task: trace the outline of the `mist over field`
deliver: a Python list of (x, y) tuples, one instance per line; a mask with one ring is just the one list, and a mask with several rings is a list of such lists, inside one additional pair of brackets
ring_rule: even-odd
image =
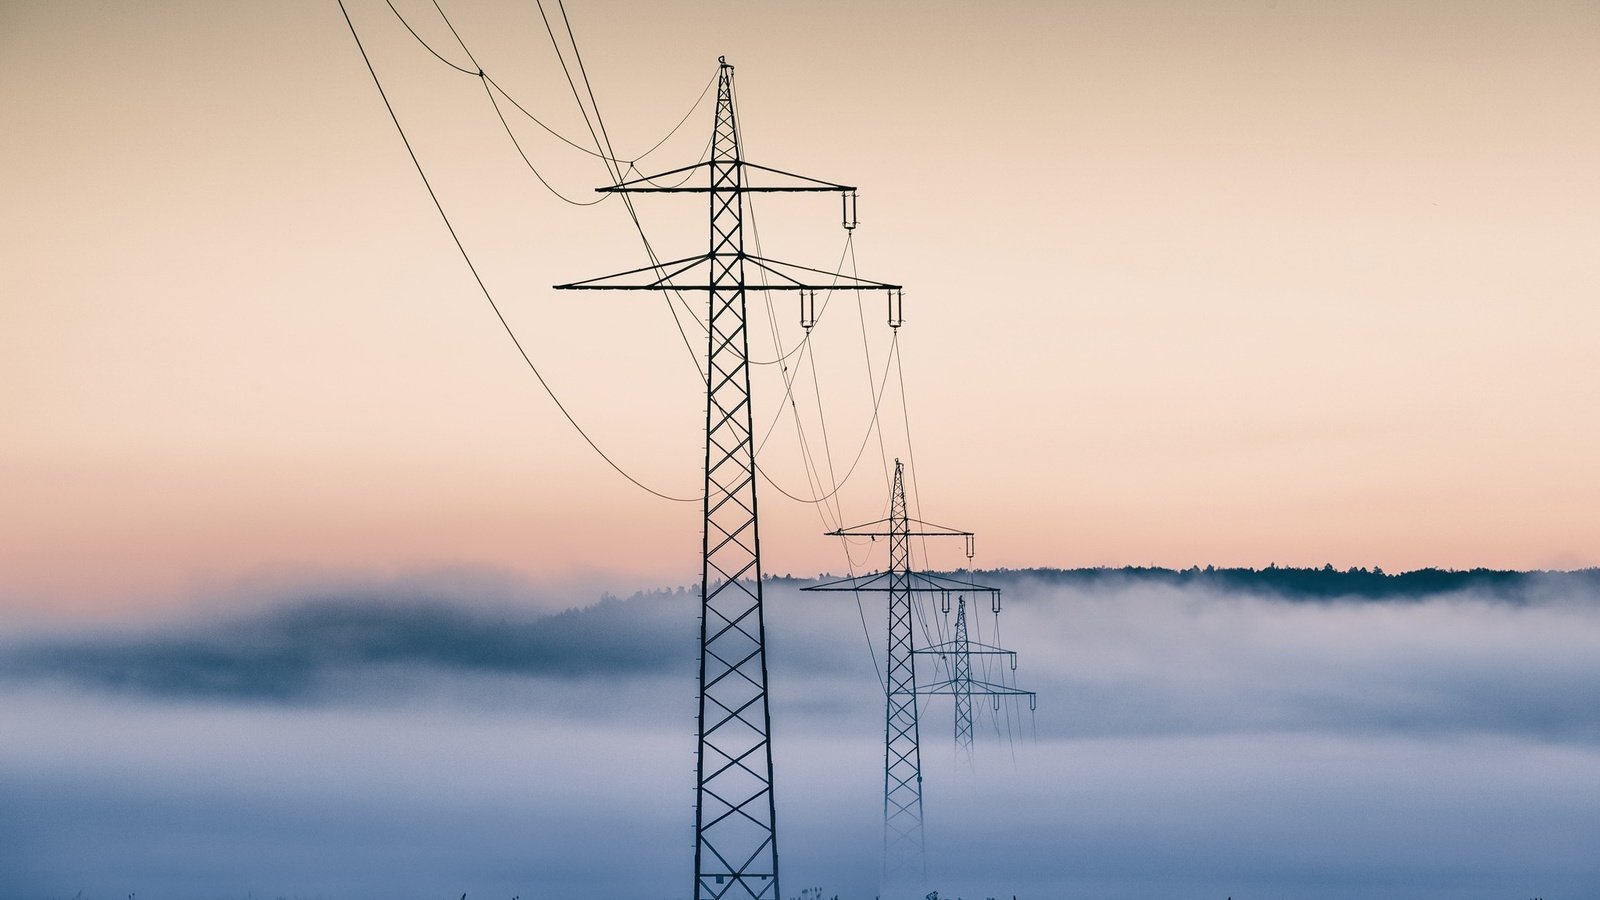
[[(1600, 782), (1600, 610), (1595, 573), (1415, 577), (1346, 572), (979, 572), (978, 581), (1005, 589), (997, 640), (1020, 654), (1015, 683), (1039, 693), (1038, 711), (980, 703), (975, 769), (956, 765), (948, 698), (930, 698), (921, 717), (931, 879), (942, 896), (1096, 897), (1503, 898), (1596, 896)], [(272, 601), (110, 627), (59, 622), (0, 635), (0, 878), (7, 897), (325, 897), (329, 898), (602, 896), (651, 900), (686, 897), (691, 879), (696, 600), (692, 591), (645, 592), (623, 599), (575, 592), (570, 609), (517, 603), (504, 588), (431, 579), (422, 587), (392, 582), (285, 590)], [(813, 884), (848, 899), (875, 895), (882, 795), (882, 598), (800, 593), (801, 581), (767, 585), (779, 823), (786, 898)], [(973, 608), (974, 637), (997, 638), (986, 599)], [(931, 636), (940, 626), (936, 602), (924, 609)]]

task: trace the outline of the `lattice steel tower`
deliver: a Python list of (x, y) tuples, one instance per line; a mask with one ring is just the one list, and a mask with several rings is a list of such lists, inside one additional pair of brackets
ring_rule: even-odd
[(970, 765), (972, 757), (973, 731), (972, 720), (972, 680), (970, 643), (966, 617), (966, 601), (964, 596), (958, 598), (954, 635), (954, 662), (952, 678), (952, 689), (955, 711), (955, 740), (958, 751)]
[(922, 782), (912, 619), (910, 530), (901, 463), (896, 460), (892, 489), (889, 522), (889, 620), (887, 666), (885, 785), (885, 858), (891, 877), (914, 868), (914, 874), (925, 874), (925, 840), (922, 803)]
[[(972, 696), (992, 697), (997, 711), (1002, 697), (1028, 697), (1031, 710), (1037, 707), (1037, 694), (1004, 683), (1003, 672), (1001, 683), (973, 676), (972, 655), (1008, 657), (1010, 670), (1017, 671), (1016, 653), (990, 644), (971, 641), (969, 636), (966, 595), (958, 595), (953, 639), (914, 651), (920, 655), (937, 656), (947, 664), (950, 674), (948, 680), (919, 687), (918, 693), (924, 696), (937, 695), (953, 695), (955, 712), (954, 733), (959, 759), (970, 766), (973, 760), (973, 717)], [(968, 593), (989, 592), (993, 612), (999, 616), (999, 589), (981, 587), (970, 583), (964, 587)], [(943, 612), (949, 614), (948, 593)]]
[(887, 537), (889, 544), (889, 562), (886, 571), (810, 586), (805, 591), (887, 592), (889, 601), (885, 722), (884, 832), (884, 860), (883, 877), (886, 890), (896, 889), (903, 894), (907, 882), (924, 878), (926, 873), (920, 741), (917, 696), (928, 692), (918, 688), (915, 664), (917, 654), (914, 624), (915, 593), (990, 590), (933, 573), (912, 569), (911, 537), (964, 537), (970, 545), (973, 533), (925, 523), (908, 516), (902, 463), (896, 460), (891, 490), (889, 518), (827, 533), (831, 536)]
[[(718, 90), (710, 159), (701, 163), (601, 188), (600, 192), (709, 192), (710, 238), (708, 253), (599, 278), (555, 286), (559, 289), (703, 291), (707, 296), (706, 398), (700, 680), (698, 726), (694, 897), (698, 900), (727, 897), (780, 900), (769, 703), (746, 317), (746, 292), (754, 290), (809, 291), (858, 288), (888, 291), (892, 307), (899, 302), (900, 287), (747, 255), (743, 243), (744, 194), (755, 192), (832, 191), (843, 195), (847, 229), (854, 226), (855, 188), (800, 176), (743, 161), (733, 99), (733, 67), (719, 58)], [(694, 184), (693, 169), (707, 169), (708, 180)], [(752, 184), (752, 171), (777, 182)], [(746, 281), (750, 269), (759, 272), (761, 284)]]

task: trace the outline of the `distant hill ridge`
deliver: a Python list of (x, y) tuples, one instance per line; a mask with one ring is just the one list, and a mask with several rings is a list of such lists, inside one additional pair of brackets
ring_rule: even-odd
[[(1455, 592), (1476, 591), (1508, 600), (1526, 600), (1529, 590), (1542, 587), (1553, 590), (1582, 591), (1600, 596), (1600, 567), (1575, 570), (1502, 570), (1482, 568), (1463, 570), (1428, 568), (1389, 574), (1379, 567), (1338, 569), (1329, 564), (1319, 568), (1280, 567), (1273, 565), (1260, 569), (1244, 567), (1220, 568), (1209, 566), (1178, 569), (1160, 567), (1022, 568), (979, 569), (971, 576), (980, 582), (1005, 589), (1023, 581), (1089, 589), (1116, 581), (1145, 580), (1180, 587), (1201, 587), (1219, 591), (1278, 595), (1288, 599), (1312, 600), (1346, 598), (1381, 600), (1413, 599)], [(774, 580), (808, 583), (813, 580), (782, 576)], [(947, 573), (964, 579), (967, 575), (963, 573)]]

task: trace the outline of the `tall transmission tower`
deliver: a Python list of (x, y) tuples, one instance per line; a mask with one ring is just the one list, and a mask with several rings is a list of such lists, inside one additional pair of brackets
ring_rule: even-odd
[(917, 700), (919, 693), (915, 664), (918, 652), (915, 639), (916, 594), (990, 591), (994, 590), (911, 567), (911, 537), (962, 537), (970, 544), (974, 534), (912, 519), (907, 512), (902, 463), (896, 459), (888, 518), (827, 533), (831, 536), (887, 537), (889, 544), (889, 565), (885, 571), (806, 587), (806, 591), (886, 592), (889, 600), (885, 728), (883, 880), (887, 890), (902, 892), (909, 882), (926, 876), (926, 858), (919, 726)]
[[(749, 163), (741, 157), (733, 89), (733, 67), (719, 57), (717, 100), (709, 160), (597, 189), (602, 192), (709, 193), (710, 237), (708, 253), (554, 287), (571, 290), (697, 291), (707, 294), (706, 405), (695, 845), (694, 898), (701, 900), (727, 897), (779, 900), (777, 839), (753, 435), (745, 293), (758, 290), (814, 292), (841, 289), (885, 290), (893, 316), (901, 301), (901, 287), (748, 255), (743, 240), (744, 195), (756, 192), (833, 192), (842, 195), (846, 228), (854, 228), (855, 188)], [(760, 275), (760, 284), (746, 281), (752, 269)], [(695, 170), (704, 168), (708, 178), (697, 182)]]

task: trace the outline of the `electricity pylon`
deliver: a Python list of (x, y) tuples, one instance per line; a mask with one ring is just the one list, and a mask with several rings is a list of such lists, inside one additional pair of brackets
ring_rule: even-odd
[[(1036, 693), (972, 677), (972, 655), (1008, 657), (1010, 668), (1013, 672), (1017, 669), (1016, 653), (992, 645), (970, 641), (966, 611), (966, 597), (958, 594), (953, 639), (914, 652), (939, 657), (948, 663), (952, 675), (948, 680), (919, 688), (920, 695), (950, 695), (954, 697), (955, 716), (954, 729), (956, 746), (960, 760), (970, 766), (973, 760), (973, 726), (972, 699), (973, 695), (993, 697), (997, 710), (1003, 696), (1028, 697), (1031, 710), (1037, 707)], [(992, 590), (993, 610), (998, 613), (998, 590)], [(946, 595), (944, 612), (948, 613), (948, 599)]]
[[(860, 279), (745, 254), (743, 239), (744, 194), (755, 192), (836, 192), (843, 196), (846, 228), (854, 227), (855, 188), (752, 164), (742, 159), (733, 96), (733, 67), (719, 57), (718, 93), (710, 158), (704, 162), (598, 189), (602, 192), (709, 193), (710, 237), (708, 253), (555, 287), (574, 290), (660, 290), (705, 292), (708, 298), (701, 635), (698, 724), (694, 898), (701, 900), (725, 897), (780, 900), (768, 689), (746, 321), (746, 291), (760, 290), (876, 289), (889, 293), (891, 315), (899, 306), (901, 286)], [(747, 283), (747, 266), (763, 274), (761, 284)], [(693, 171), (704, 168), (709, 178), (696, 184)], [(751, 183), (751, 172), (770, 181), (766, 184)]]
[(806, 591), (882, 592), (889, 594), (889, 611), (885, 727), (884, 833), (883, 879), (887, 892), (904, 893), (907, 881), (926, 877), (919, 723), (915, 661), (918, 654), (913, 630), (914, 593), (994, 590), (912, 568), (911, 537), (964, 537), (971, 546), (972, 533), (926, 523), (908, 516), (901, 461), (895, 460), (889, 516), (883, 520), (829, 532), (830, 536), (888, 537), (890, 563), (885, 571), (811, 586)]

